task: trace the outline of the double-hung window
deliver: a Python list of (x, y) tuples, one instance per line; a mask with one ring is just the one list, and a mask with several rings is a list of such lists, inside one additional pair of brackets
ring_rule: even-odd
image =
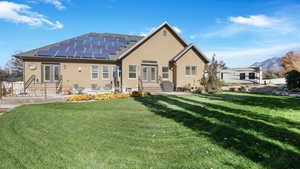
[(136, 79), (137, 74), (136, 76), (136, 74), (137, 70), (136, 65), (129, 65), (129, 79)]
[(162, 78), (165, 79), (169, 79), (169, 68), (167, 66), (163, 66), (162, 69)]
[(197, 67), (195, 66), (191, 66), (191, 73), (192, 75), (196, 75), (197, 73)]
[(186, 66), (185, 69), (185, 75), (189, 76), (192, 75), (193, 75), (193, 76), (197, 74), (197, 68), (198, 67), (194, 66), (188, 65), (190, 66)]
[(110, 68), (109, 70), (109, 65), (103, 65), (102, 78), (104, 80), (109, 80), (109, 72)]
[(99, 78), (99, 66), (97, 65), (92, 65), (91, 68), (91, 79), (94, 80), (98, 80)]

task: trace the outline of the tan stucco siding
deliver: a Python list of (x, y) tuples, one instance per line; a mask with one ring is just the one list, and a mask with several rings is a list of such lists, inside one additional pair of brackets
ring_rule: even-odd
[[(158, 65), (158, 76), (161, 76), (162, 72), (162, 66), (169, 66), (169, 61), (176, 55), (184, 48), (183, 44), (166, 28), (163, 28), (155, 34), (149, 39), (122, 60), (122, 82), (123, 88), (131, 88), (135, 89), (138, 88), (138, 79), (129, 79), (129, 65), (134, 64), (132, 65), (137, 65), (137, 71), (138, 75), (137, 78), (141, 75), (141, 64), (143, 60), (150, 61), (157, 61)], [(169, 74), (169, 80), (172, 81), (173, 79), (172, 71), (170, 69)], [(166, 31), (168, 35), (164, 36), (164, 31)]]
[[(63, 81), (63, 88), (73, 88), (75, 83), (79, 85), (79, 87), (90, 88), (92, 84), (97, 84), (97, 86), (99, 86), (103, 88), (106, 84), (110, 84), (113, 79), (112, 77), (113, 69), (114, 64), (84, 63), (74, 63), (62, 62), (64, 63), (59, 63), (60, 65), (60, 75), (62, 75)], [(24, 63), (25, 69), (25, 83), (31, 75), (35, 75), (39, 79), (38, 82), (41, 82), (42, 76), (42, 62), (29, 62), (25, 61)], [(91, 70), (92, 65), (98, 65), (99, 69), (99, 75), (98, 80), (92, 80)], [(109, 67), (109, 79), (107, 80), (102, 79), (103, 65), (108, 65)], [(29, 68), (29, 64), (36, 65), (36, 69), (34, 70), (30, 70)], [(52, 62), (50, 63), (54, 63), (56, 62)]]
[[(81, 63), (61, 63), (61, 74), (63, 77), (63, 87), (66, 88), (71, 88), (75, 85), (73, 84), (78, 84), (80, 88), (81, 87), (86, 88), (91, 88), (91, 85), (94, 84), (103, 88), (106, 84), (110, 84), (113, 79), (112, 76), (113, 71), (112, 70), (114, 65), (110, 64), (101, 64)], [(92, 71), (92, 65), (98, 65), (99, 69), (99, 75), (98, 80), (92, 80), (91, 69)], [(109, 67), (109, 79), (103, 79), (103, 65), (108, 65)], [(81, 69), (80, 73), (79, 69)]]
[[(25, 83), (32, 75), (35, 75), (38, 83), (39, 81), (40, 83), (41, 77), (40, 79), (41, 75), (41, 62), (25, 61), (24, 64), (24, 79)], [(30, 65), (34, 66), (35, 67), (34, 69), (30, 69)]]
[[(184, 86), (199, 87), (200, 85), (200, 81), (202, 78), (204, 73), (205, 63), (197, 54), (194, 50), (191, 49), (181, 57), (176, 63), (176, 70), (177, 76), (176, 83), (176, 87), (186, 87)], [(186, 75), (186, 71), (185, 70), (186, 66), (196, 66), (196, 75)]]

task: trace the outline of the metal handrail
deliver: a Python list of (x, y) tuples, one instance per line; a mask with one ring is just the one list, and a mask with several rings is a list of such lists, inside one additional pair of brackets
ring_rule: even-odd
[(29, 88), (33, 81), (34, 83), (35, 79), (35, 75), (32, 75), (24, 84), (24, 92), (26, 92), (26, 89)]
[(62, 88), (62, 82), (63, 80), (62, 75), (60, 75), (59, 80), (56, 84), (56, 92), (57, 94), (60, 93), (60, 92)]

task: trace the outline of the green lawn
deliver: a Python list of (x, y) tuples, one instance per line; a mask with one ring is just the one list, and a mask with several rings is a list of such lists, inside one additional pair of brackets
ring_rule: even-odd
[(0, 168), (9, 169), (21, 168), (36, 169), (96, 169), (100, 168), (109, 169), (119, 168), (154, 169), (192, 169), (196, 168), (203, 169), (256, 169), (260, 168), (295, 169), (300, 167), (300, 100), (288, 97), (226, 93), (217, 95), (152, 96), (104, 101), (73, 103), (55, 103), (36, 105), (26, 105), (18, 108), (0, 117)]

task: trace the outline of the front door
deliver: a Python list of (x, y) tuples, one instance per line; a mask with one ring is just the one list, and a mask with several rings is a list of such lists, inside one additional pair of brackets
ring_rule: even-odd
[(143, 82), (150, 83), (156, 83), (157, 81), (157, 66), (147, 66), (143, 65), (142, 68), (142, 78)]

